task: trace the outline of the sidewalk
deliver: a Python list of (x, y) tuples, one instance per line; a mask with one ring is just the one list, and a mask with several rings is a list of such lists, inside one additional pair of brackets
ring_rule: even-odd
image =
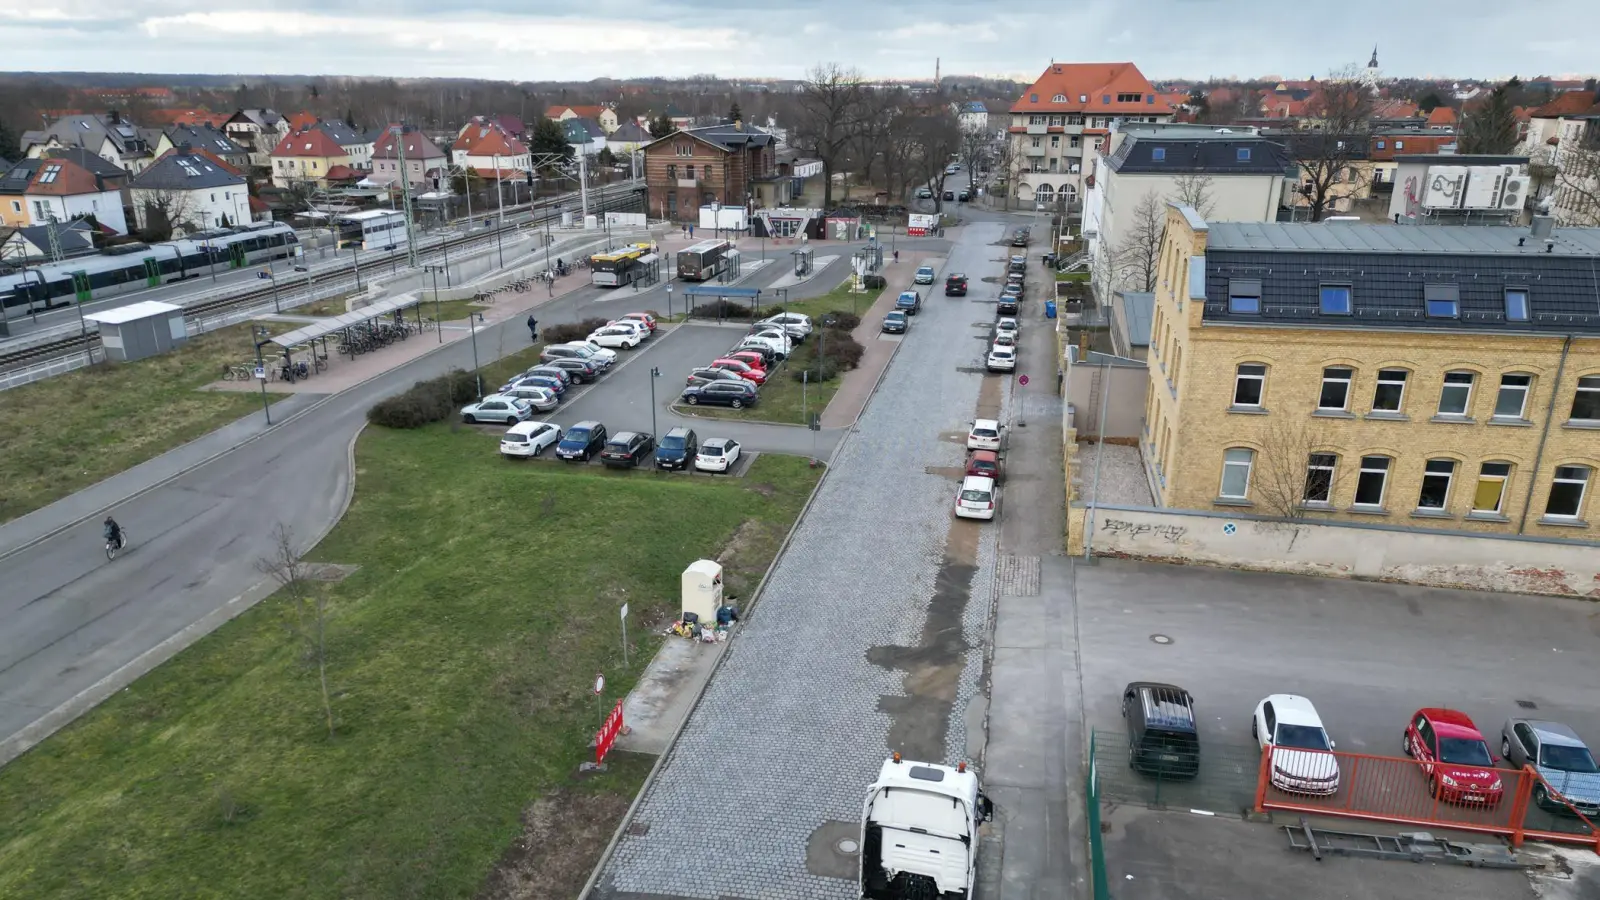
[(866, 349), (858, 366), (844, 375), (840, 386), (821, 415), (821, 426), (826, 429), (851, 427), (860, 417), (905, 335), (884, 335), (881, 331), (881, 319), (893, 306), (899, 294), (910, 288), (916, 269), (924, 263), (933, 264), (937, 271), (945, 257), (926, 253), (913, 253), (902, 251), (902, 263), (886, 265), (883, 270), (886, 280), (886, 287), (872, 306), (862, 312), (860, 324), (852, 332), (852, 337)]

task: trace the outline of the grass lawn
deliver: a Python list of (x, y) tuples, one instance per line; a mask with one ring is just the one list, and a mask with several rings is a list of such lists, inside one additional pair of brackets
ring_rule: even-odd
[(851, 294), (848, 280), (828, 293), (813, 298), (782, 303), (783, 310), (805, 314), (810, 317), (816, 330), (796, 350), (796, 358), (787, 361), (772, 372), (768, 382), (760, 388), (760, 402), (754, 407), (738, 410), (717, 406), (698, 406), (693, 411), (698, 416), (765, 421), (792, 424), (806, 424), (808, 413), (822, 413), (843, 379), (843, 372), (826, 382), (804, 385), (790, 376), (795, 363), (811, 358), (820, 348), (821, 321), (825, 314), (839, 312), (859, 314), (868, 310), (881, 294), (881, 289)]
[[(196, 336), (177, 351), (131, 363), (102, 364), (0, 393), (0, 471), (0, 522), (9, 521), (193, 439), (260, 408), (259, 394), (196, 390), (219, 379), (224, 366), (255, 357), (248, 323)], [(276, 333), (293, 329), (294, 323), (262, 323)]]
[(1087, 283), (1090, 279), (1090, 273), (1082, 271), (1076, 271), (1074, 272), (1059, 272), (1055, 273), (1055, 280), (1058, 282)]
[[(425, 301), (420, 304), (419, 309), (424, 317), (434, 318), (438, 321), (453, 321), (466, 319), (469, 314), (475, 313), (486, 308), (483, 304), (476, 303), (470, 299), (461, 299), (448, 301), (440, 301), (437, 305), (430, 301)], [(408, 312), (408, 318), (414, 318), (415, 312)]]
[[(591, 687), (595, 671), (607, 674), (606, 707), (623, 695), (647, 662), (676, 606), (680, 573), (691, 560), (722, 555), (729, 593), (747, 597), (820, 474), (798, 458), (765, 455), (740, 480), (623, 472), (499, 459), (492, 434), (441, 424), (409, 433), (370, 427), (358, 443), (358, 486), (350, 513), (314, 553), (314, 559), (360, 566), (347, 580), (314, 588), (329, 593), (329, 672), (338, 734), (326, 736), (314, 669), (286, 633), (289, 605), (271, 597), (125, 690), (70, 727), (0, 771), (0, 897), (75, 898), (475, 898), (528, 897), (574, 897), (653, 760), (616, 753), (606, 774), (576, 778), (598, 720)], [(631, 604), (632, 669), (622, 666), (617, 608)]]

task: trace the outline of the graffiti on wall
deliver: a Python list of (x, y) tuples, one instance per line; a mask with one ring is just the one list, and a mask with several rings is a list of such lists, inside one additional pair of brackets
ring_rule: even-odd
[(1167, 524), (1136, 523), (1117, 519), (1106, 519), (1103, 528), (1109, 535), (1136, 538), (1152, 533), (1170, 543), (1177, 543), (1187, 532), (1187, 527)]

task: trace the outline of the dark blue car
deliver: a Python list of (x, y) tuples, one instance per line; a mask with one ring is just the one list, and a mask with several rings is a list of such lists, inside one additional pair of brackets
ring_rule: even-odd
[(903, 311), (910, 315), (916, 315), (920, 310), (922, 300), (921, 295), (914, 291), (905, 291), (900, 294), (895, 302), (896, 309)]

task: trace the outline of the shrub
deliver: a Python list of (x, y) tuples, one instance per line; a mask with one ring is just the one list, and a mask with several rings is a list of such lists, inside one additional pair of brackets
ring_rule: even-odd
[(857, 367), (866, 349), (847, 332), (831, 330), (826, 339), (825, 346), (819, 341), (817, 347), (824, 355), (825, 359), (839, 369), (853, 369)]
[(381, 401), (369, 408), (366, 418), (373, 424), (393, 428), (417, 428), (452, 418), (458, 408), (476, 399), (475, 381), (470, 374), (458, 369), (433, 379), (417, 382), (401, 394)]
[(830, 380), (838, 375), (839, 369), (838, 365), (830, 358), (824, 358), (819, 361), (814, 358), (808, 358), (802, 362), (797, 360), (795, 365), (789, 366), (789, 373), (796, 382), (807, 381), (811, 384)]
[(722, 298), (715, 301), (699, 304), (692, 309), (691, 316), (704, 318), (741, 319), (747, 319), (752, 317), (753, 308)]
[(545, 327), (541, 329), (541, 337), (544, 344), (561, 343), (585, 339), (592, 332), (606, 325), (609, 320), (604, 318), (592, 317), (579, 322), (565, 323)]
[(846, 332), (852, 331), (860, 325), (861, 321), (860, 317), (854, 313), (844, 312), (832, 313), (833, 323), (830, 327), (835, 330)]
[(863, 278), (863, 287), (868, 290), (881, 290), (885, 288), (887, 284), (885, 277), (880, 275), (868, 275)]

